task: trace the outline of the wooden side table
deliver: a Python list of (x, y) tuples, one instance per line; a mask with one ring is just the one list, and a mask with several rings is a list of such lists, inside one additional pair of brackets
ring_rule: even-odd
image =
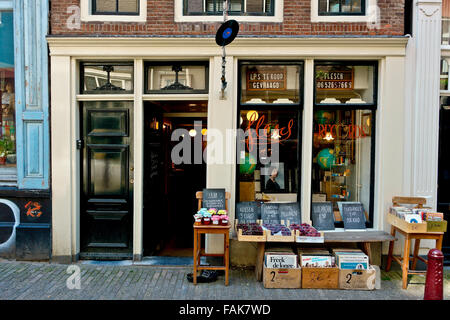
[[(226, 226), (204, 225), (193, 225), (194, 233), (194, 249), (193, 256), (194, 254), (193, 273), (193, 282), (195, 286), (197, 283), (197, 270), (225, 270), (225, 285), (228, 286), (229, 282), (229, 231), (231, 226), (230, 224)], [(224, 234), (224, 254), (207, 254), (201, 246), (201, 234)], [(200, 266), (200, 260), (201, 256), (223, 257), (224, 261), (224, 266)]]
[[(443, 236), (445, 232), (439, 232), (413, 233), (405, 231), (391, 224), (391, 234), (394, 238), (397, 231), (402, 234), (405, 238), (404, 243), (404, 247), (403, 258), (398, 257), (393, 255), (394, 241), (390, 242), (389, 250), (386, 268), (386, 272), (390, 270), (392, 261), (393, 259), (402, 266), (402, 288), (407, 290), (407, 275), (414, 274), (425, 275), (427, 271), (421, 271), (415, 270), (416, 266), (417, 260), (420, 260), (427, 263), (427, 260), (422, 258), (418, 256), (420, 245), (421, 239), (427, 239), (436, 240), (436, 247), (438, 250), (442, 250)], [(413, 257), (411, 269), (409, 268), (410, 256), (411, 240), (415, 240), (414, 247)]]

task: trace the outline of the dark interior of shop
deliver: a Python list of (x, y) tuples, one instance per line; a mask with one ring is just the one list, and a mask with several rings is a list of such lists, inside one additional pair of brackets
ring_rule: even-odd
[[(173, 163), (171, 155), (172, 150), (186, 135), (185, 133), (179, 140), (171, 141), (172, 133), (178, 129), (185, 129), (191, 142), (192, 151), (194, 150), (194, 138), (202, 136), (204, 141), (207, 131), (207, 102), (201, 101), (173, 101), (155, 102), (145, 102), (144, 111), (144, 203), (143, 216), (144, 256), (162, 256), (183, 257), (192, 256), (193, 238), (192, 231), (193, 215), (197, 210), (198, 203), (194, 194), (206, 187), (206, 165), (202, 160), (200, 164), (194, 164), (194, 152), (191, 153), (191, 164), (184, 163), (178, 164)], [(202, 141), (202, 153), (205, 148), (206, 142)]]

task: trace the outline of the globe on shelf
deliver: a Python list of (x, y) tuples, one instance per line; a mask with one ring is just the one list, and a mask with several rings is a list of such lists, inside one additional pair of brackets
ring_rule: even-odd
[(253, 154), (245, 153), (245, 157), (243, 163), (240, 164), (239, 170), (241, 174), (253, 174), (254, 171), (256, 167), (257, 161), (257, 160)]
[(334, 150), (333, 150), (329, 148), (324, 148), (326, 149), (321, 150), (318, 155), (317, 157), (317, 161), (320, 167), (321, 168), (325, 170), (330, 169), (333, 164), (335, 164), (336, 158), (334, 154)]
[(334, 112), (329, 111), (325, 110), (316, 111), (314, 117), (318, 124), (330, 124), (334, 122), (334, 116), (335, 118)]

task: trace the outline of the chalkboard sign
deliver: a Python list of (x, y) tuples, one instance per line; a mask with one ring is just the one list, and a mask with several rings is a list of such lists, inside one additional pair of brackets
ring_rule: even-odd
[(202, 205), (203, 207), (208, 209), (213, 208), (215, 208), (219, 210), (225, 210), (225, 189), (203, 189), (203, 200)]
[(279, 210), (280, 220), (284, 220), (286, 224), (288, 220), (292, 225), (292, 223), (301, 224), (301, 219), (300, 208), (299, 203), (295, 202), (292, 203), (280, 203), (279, 206)]
[(364, 208), (362, 203), (343, 203), (342, 206), (342, 212), (341, 212), (344, 224), (344, 229), (366, 229), (365, 223), (365, 219)]
[(257, 222), (255, 221), (261, 219), (261, 204), (258, 202), (240, 202), (236, 204), (236, 217), (239, 221), (239, 223), (241, 222), (245, 223), (250, 222)]
[(334, 219), (333, 206), (332, 202), (312, 202), (312, 215), (313, 227), (320, 231), (323, 230), (334, 230), (335, 228), (334, 223)]
[(281, 222), (280, 219), (279, 204), (277, 203), (263, 203), (261, 206), (261, 218), (263, 221), (263, 223), (267, 223), (278, 224)]

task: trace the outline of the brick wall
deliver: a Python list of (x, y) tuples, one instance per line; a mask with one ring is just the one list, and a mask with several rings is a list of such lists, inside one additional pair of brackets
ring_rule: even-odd
[[(80, 0), (51, 0), (50, 34), (55, 35), (151, 35), (160, 36), (175, 35), (182, 36), (197, 35), (214, 35), (220, 23), (174, 23), (174, 0), (147, 0), (147, 23), (111, 22), (96, 22), (82, 23), (79, 29), (70, 30), (67, 26), (67, 21), (73, 13), (67, 13), (68, 6), (80, 6)], [(247, 35), (259, 35), (263, 36), (270, 35), (299, 36), (312, 35), (316, 36), (327, 35), (403, 35), (404, 17), (404, 0), (379, 0), (381, 29), (368, 29), (365, 23), (310, 23), (311, 0), (284, 0), (284, 18), (282, 23), (240, 23), (240, 36)]]

